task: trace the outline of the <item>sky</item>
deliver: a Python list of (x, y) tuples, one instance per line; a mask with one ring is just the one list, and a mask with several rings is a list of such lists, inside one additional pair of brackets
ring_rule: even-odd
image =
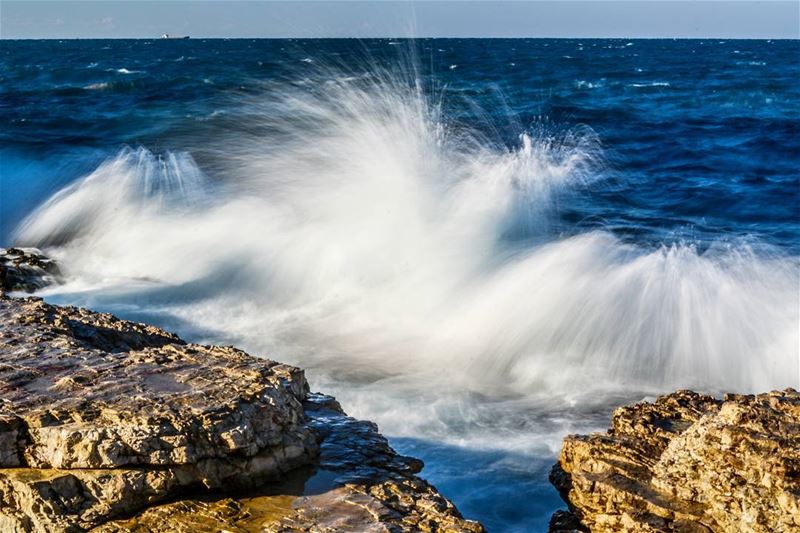
[(800, 38), (800, 0), (774, 0), (770, 1), (730, 0), (695, 1), (691, 0), (587, 0), (535, 1), (469, 0), (344, 1), (336, 0), (304, 1), (208, 1), (186, 0), (160, 1), (26, 1), (0, 0), (0, 38), (153, 38), (165, 33), (198, 37), (357, 37), (674, 37), (765, 38)]

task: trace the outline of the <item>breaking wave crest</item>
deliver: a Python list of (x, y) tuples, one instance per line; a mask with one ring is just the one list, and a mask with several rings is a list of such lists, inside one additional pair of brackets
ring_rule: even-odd
[(599, 178), (602, 156), (596, 137), (588, 128), (550, 136), (544, 129), (523, 133), (512, 147), (447, 120), (419, 86), (386, 81), (354, 81), (350, 77), (315, 89), (281, 93), (245, 103), (216, 143), (223, 148), (201, 154), (209, 163), (205, 175), (188, 153), (153, 154), (145, 149), (127, 149), (45, 203), (18, 227), (17, 243), (50, 247), (72, 279), (60, 292), (100, 287), (138, 309), (168, 314), (215, 339), (229, 339), (257, 352), (309, 366), (316, 374), (366, 382), (397, 380), (445, 390), (464, 390), (499, 398), (505, 395), (562, 397), (611, 390), (660, 390), (677, 387), (750, 391), (798, 385), (798, 260), (762, 247), (721, 242), (701, 252), (691, 245), (666, 245), (655, 249), (626, 244), (604, 230), (563, 237), (553, 230), (560, 199)]

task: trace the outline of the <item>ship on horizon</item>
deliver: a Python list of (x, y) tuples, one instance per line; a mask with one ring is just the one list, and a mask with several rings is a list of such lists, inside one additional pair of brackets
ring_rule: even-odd
[(191, 37), (189, 36), (172, 36), (167, 33), (165, 33), (161, 35), (160, 39), (188, 39)]

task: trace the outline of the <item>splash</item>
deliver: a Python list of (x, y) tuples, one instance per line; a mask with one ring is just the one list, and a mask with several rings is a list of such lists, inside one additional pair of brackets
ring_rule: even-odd
[[(338, 389), (362, 415), (380, 419), (389, 433), (459, 434), (452, 428), (483, 416), (474, 405), (509, 407), (507, 401), (522, 402), (516, 414), (536, 405), (570, 404), (632, 391), (651, 392), (681, 387), (749, 392), (798, 385), (798, 267), (796, 259), (763, 248), (719, 243), (702, 252), (687, 244), (648, 249), (628, 244), (601, 230), (561, 238), (553, 229), (560, 197), (597, 179), (602, 155), (595, 135), (586, 128), (553, 137), (543, 130), (521, 134), (515, 146), (508, 146), (447, 119), (418, 84), (347, 76), (301, 89), (296, 87), (243, 103), (216, 144), (226, 148), (203, 153), (213, 179), (203, 173), (188, 153), (154, 155), (144, 149), (124, 151), (41, 206), (18, 228), (17, 243), (50, 247), (74, 281), (57, 290), (85, 301), (125, 302), (128, 308), (173, 317), (185, 328), (213, 340), (230, 340), (253, 351), (310, 367), (320, 383), (349, 384)], [(404, 417), (374, 398), (406, 397)], [(496, 419), (497, 409), (486, 407), (484, 420)]]

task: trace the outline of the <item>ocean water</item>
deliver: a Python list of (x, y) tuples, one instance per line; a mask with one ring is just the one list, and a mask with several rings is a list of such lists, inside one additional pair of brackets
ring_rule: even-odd
[(382, 40), (152, 40), (0, 41), (0, 245), (35, 245), (61, 260), (68, 282), (44, 293), (49, 301), (84, 305), (175, 330), (190, 341), (235, 343), (251, 352), (306, 367), (312, 388), (336, 395), (350, 414), (375, 420), (397, 449), (425, 460), (424, 474), (469, 517), (482, 520), (492, 532), (545, 531), (550, 513), (563, 505), (546, 480), (564, 434), (606, 428), (613, 407), (685, 386), (708, 392), (751, 392), (800, 385), (798, 332), (800, 288), (800, 41), (386, 39)]

